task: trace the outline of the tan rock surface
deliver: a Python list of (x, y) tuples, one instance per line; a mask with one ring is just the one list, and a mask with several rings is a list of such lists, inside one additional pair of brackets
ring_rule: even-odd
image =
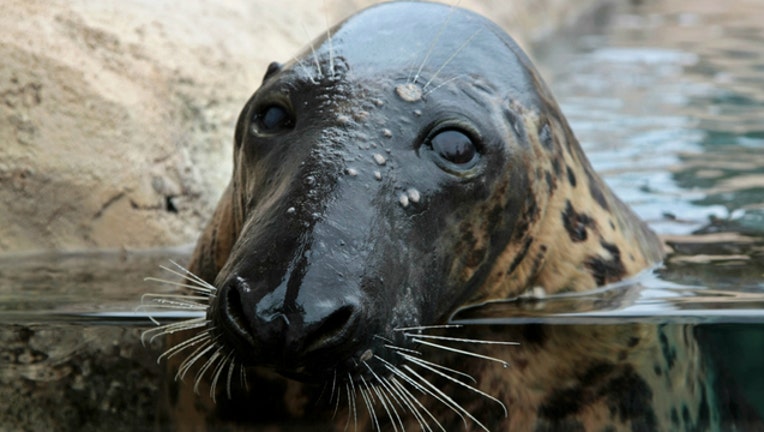
[[(0, 252), (54, 249), (64, 250), (110, 247), (140, 248), (192, 242), (210, 213), (230, 174), (230, 144), (238, 111), (257, 86), (270, 60), (288, 60), (302, 45), (322, 32), (327, 22), (332, 24), (373, 1), (359, 0), (274, 2), (237, 0), (145, 1), (69, 1), (5, 0), (0, 23), (0, 155)], [(530, 0), (510, 2), (494, 1), (463, 1), (461, 5), (493, 18), (520, 39), (539, 36), (564, 23), (598, 0)]]

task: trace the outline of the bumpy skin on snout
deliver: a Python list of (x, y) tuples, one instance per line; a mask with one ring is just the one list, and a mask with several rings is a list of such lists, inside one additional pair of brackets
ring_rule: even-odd
[(335, 27), (288, 64), (271, 64), (261, 86), (244, 106), (236, 126), (233, 177), (194, 253), (190, 269), (219, 289), (209, 308), (210, 331), (243, 362), (306, 383), (321, 383), (339, 376), (351, 381), (369, 377), (368, 367), (386, 373), (372, 356), (394, 363), (398, 360), (385, 344), (408, 345), (398, 328), (442, 324), (460, 306), (517, 296), (537, 286), (549, 293), (585, 290), (626, 277), (661, 259), (660, 242), (610, 190), (591, 168), (554, 99), (530, 61), (513, 40), (487, 19), (463, 10), (431, 3), (392, 3), (369, 8)]

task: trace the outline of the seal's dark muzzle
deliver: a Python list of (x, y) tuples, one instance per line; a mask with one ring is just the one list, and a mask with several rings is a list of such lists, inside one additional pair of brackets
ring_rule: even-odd
[(236, 347), (240, 354), (250, 358), (254, 363), (271, 367), (286, 375), (307, 375), (308, 380), (312, 375), (323, 375), (336, 366), (337, 359), (352, 355), (360, 336), (362, 323), (360, 306), (352, 297), (334, 298), (324, 298), (319, 301), (300, 303), (286, 300), (274, 291), (262, 295), (243, 278), (234, 276), (219, 291), (218, 305), (211, 318), (218, 323), (224, 337)]

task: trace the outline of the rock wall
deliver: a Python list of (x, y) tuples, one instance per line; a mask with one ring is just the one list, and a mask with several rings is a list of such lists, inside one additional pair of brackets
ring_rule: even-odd
[[(230, 176), (233, 127), (240, 108), (257, 87), (270, 60), (287, 60), (327, 27), (374, 1), (358, 0), (273, 2), (261, 0), (187, 1), (5, 0), (0, 25), (0, 149), (0, 253), (45, 250), (75, 250), (109, 247), (138, 248), (193, 242)], [(464, 1), (460, 4), (493, 18), (524, 43), (569, 23), (599, 0)]]

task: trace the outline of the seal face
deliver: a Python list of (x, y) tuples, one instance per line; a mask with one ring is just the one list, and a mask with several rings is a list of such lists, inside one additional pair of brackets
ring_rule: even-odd
[(233, 178), (193, 255), (189, 270), (216, 288), (207, 314), (208, 330), (220, 353), (236, 359), (244, 367), (255, 366), (304, 383), (332, 383), (330, 387), (381, 385), (383, 378), (399, 371), (400, 353), (412, 348), (412, 333), (403, 330), (443, 324), (459, 307), (491, 300), (511, 298), (539, 286), (547, 293), (584, 290), (622, 279), (661, 259), (661, 246), (649, 229), (614, 195), (592, 169), (543, 80), (517, 44), (491, 21), (464, 10), (436, 4), (402, 2), (373, 6), (338, 25), (289, 63), (270, 65), (261, 86), (244, 106), (236, 125)]

